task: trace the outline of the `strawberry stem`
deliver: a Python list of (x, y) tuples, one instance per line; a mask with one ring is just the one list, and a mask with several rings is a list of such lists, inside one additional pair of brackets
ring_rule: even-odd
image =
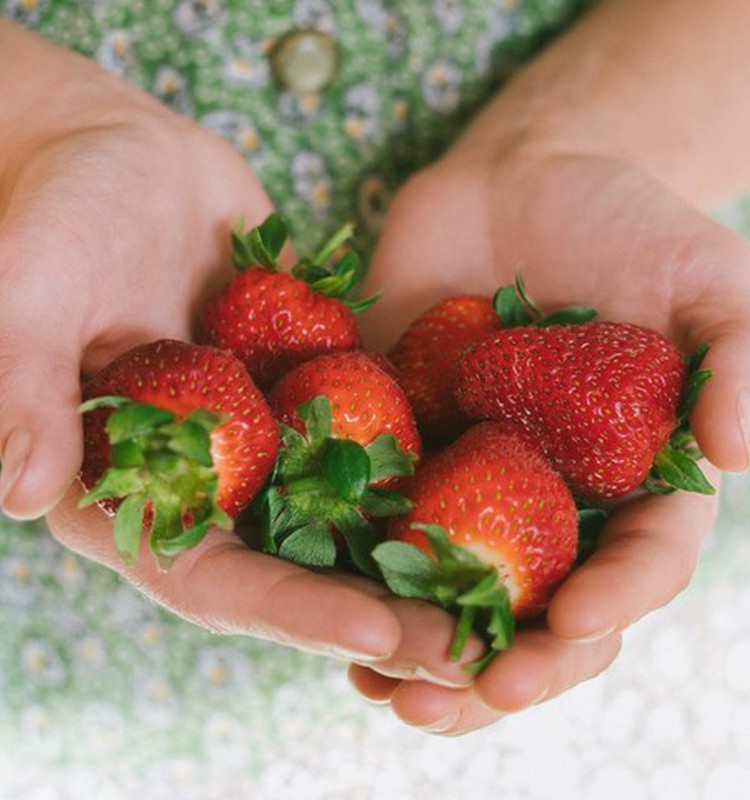
[(414, 457), (401, 449), (395, 437), (384, 433), (365, 448), (351, 440), (339, 439), (331, 436), (332, 420), (330, 401), (324, 396), (318, 396), (297, 408), (305, 433), (281, 425), (282, 444), (275, 474), (254, 509), (261, 526), (264, 551), (310, 566), (333, 567), (339, 557), (334, 541), (334, 532), (340, 535), (346, 543), (346, 553), (356, 570), (373, 577), (380, 576), (370, 553), (383, 537), (371, 520), (408, 512), (412, 505), (406, 498), (386, 488), (374, 485), (387, 478), (414, 474)]
[(105, 499), (119, 500), (113, 531), (116, 548), (125, 564), (134, 565), (138, 553), (146, 512), (150, 515), (150, 546), (162, 569), (166, 569), (176, 556), (194, 546), (203, 538), (211, 525), (232, 529), (232, 519), (217, 505), (218, 480), (211, 454), (211, 434), (223, 421), (221, 417), (203, 409), (197, 410), (181, 419), (166, 409), (120, 397), (97, 397), (84, 403), (80, 409), (84, 414), (107, 408), (113, 408), (105, 423), (110, 445), (110, 466), (78, 504), (83, 507)]
[(581, 324), (593, 320), (597, 314), (595, 310), (588, 307), (574, 306), (564, 308), (546, 315), (531, 299), (526, 289), (521, 273), (517, 272), (514, 284), (503, 286), (498, 289), (493, 300), (493, 306), (495, 310), (505, 327), (533, 326), (540, 327), (547, 327), (553, 325), (562, 325)]

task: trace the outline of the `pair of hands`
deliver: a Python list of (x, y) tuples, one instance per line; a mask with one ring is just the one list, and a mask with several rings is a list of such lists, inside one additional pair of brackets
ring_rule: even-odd
[[(716, 499), (683, 494), (628, 500), (613, 515), (597, 553), (565, 582), (552, 601), (546, 626), (528, 630), (476, 680), (445, 658), (454, 620), (428, 604), (395, 598), (367, 579), (319, 574), (249, 550), (234, 535), (216, 530), (163, 575), (144, 549), (135, 568), (124, 568), (113, 549), (109, 519), (96, 509), (77, 510), (81, 490), (73, 480), (81, 462), (80, 379), (137, 342), (164, 336), (190, 338), (193, 311), (208, 292), (229, 277), (228, 228), (239, 215), (256, 224), (273, 207), (258, 180), (232, 147), (81, 59), (36, 41), (24, 42), (62, 86), (86, 84), (83, 98), (62, 97), (60, 109), (51, 103), (0, 149), (0, 495), (5, 512), (21, 519), (47, 514), (50, 530), (64, 545), (117, 571), (162, 605), (212, 631), (253, 635), (350, 661), (350, 680), (365, 698), (387, 703), (404, 722), (448, 735), (466, 732), (564, 690), (601, 672), (617, 656), (622, 631), (639, 617), (666, 602), (687, 585), (716, 512)], [(632, 163), (539, 139), (501, 147), (478, 146), (470, 130), (443, 158), (403, 186), (389, 212), (368, 277), (369, 289), (384, 290), (378, 313), (364, 320), (370, 345), (386, 347), (423, 308), (451, 293), (491, 293), (523, 267), (525, 282), (543, 308), (579, 302), (596, 307), (603, 318), (626, 320), (656, 328), (688, 351), (707, 340), (712, 346), (706, 365), (716, 372), (701, 396), (692, 421), (700, 446), (717, 469), (744, 469), (748, 460), (741, 417), (744, 380), (750, 366), (750, 244), (707, 218)], [(475, 638), (467, 648), (463, 662), (477, 658), (483, 646)], [(718, 483), (717, 470), (706, 468), (709, 478)]]

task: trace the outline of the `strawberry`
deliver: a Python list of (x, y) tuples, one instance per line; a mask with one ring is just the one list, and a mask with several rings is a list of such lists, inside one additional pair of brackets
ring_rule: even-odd
[(590, 321), (575, 325), (551, 324), (544, 319), (534, 327), (512, 327), (497, 332), (465, 352), (456, 369), (455, 388), (459, 408), (472, 418), (497, 420), (515, 426), (530, 435), (579, 498), (592, 502), (623, 496), (645, 482), (647, 487), (662, 492), (666, 485), (706, 493), (714, 492), (695, 462), (700, 456), (686, 421), (698, 392), (711, 373), (698, 369), (704, 349), (688, 362), (677, 348), (657, 332), (627, 323)]
[[(523, 320), (531, 319), (530, 301), (522, 306), (517, 300), (510, 304), (506, 288), (501, 288), (493, 298), (474, 296), (452, 296), (433, 306), (413, 321), (389, 352), (389, 357), (398, 370), (400, 381), (411, 404), (425, 442), (441, 447), (451, 441), (473, 423), (456, 405), (453, 385), (455, 369), (460, 357), (468, 347), (481, 341), (494, 332), (508, 325), (519, 324), (519, 312), (523, 313)], [(546, 318), (536, 309), (534, 318), (553, 322), (589, 319), (594, 313), (591, 309), (573, 307), (561, 310)], [(523, 291), (520, 275), (517, 286)]]
[(472, 423), (458, 408), (453, 397), (453, 375), (460, 356), (469, 345), (477, 343), (502, 326), (502, 322), (494, 311), (491, 298), (472, 296), (454, 296), (446, 299), (430, 308), (414, 320), (387, 354), (399, 373), (399, 379), (410, 402), (424, 440), (435, 445), (441, 445), (454, 439)]
[(301, 432), (302, 426), (297, 410), (301, 405), (317, 396), (326, 396), (332, 405), (332, 436), (343, 439), (350, 439), (365, 447), (384, 432), (393, 435), (402, 449), (418, 458), (421, 453), (421, 442), (412, 411), (405, 393), (388, 369), (388, 362), (381, 354), (359, 350), (321, 356), (298, 367), (275, 384), (267, 396), (276, 420)]
[(198, 543), (212, 524), (231, 529), (232, 521), (262, 488), (274, 466), (278, 450), (278, 429), (266, 402), (240, 362), (227, 351), (164, 339), (137, 346), (109, 363), (84, 385), (84, 460), (79, 478), (88, 490), (80, 505), (98, 504), (115, 516), (115, 543), (125, 563), (135, 562), (143, 527), (151, 527), (151, 548), (164, 569), (176, 555)]
[(512, 641), (515, 619), (531, 618), (545, 609), (556, 587), (570, 571), (576, 559), (578, 538), (576, 506), (569, 489), (527, 437), (496, 422), (477, 423), (447, 448), (419, 467), (413, 477), (404, 481), (403, 494), (413, 503), (410, 512), (388, 521), (388, 542), (376, 547), (373, 554), (389, 587), (397, 594), (434, 601), (461, 615), (450, 656), (458, 659), (472, 625), (489, 636), (492, 652), (506, 648)]
[(422, 448), (415, 422), (403, 390), (383, 366), (382, 356), (361, 351), (322, 355), (299, 366), (283, 377), (269, 393), (269, 403), (281, 426), (282, 444), (277, 471), (259, 509), (266, 551), (295, 561), (316, 566), (333, 566), (343, 549), (360, 572), (378, 574), (369, 552), (383, 536), (375, 520), (408, 510), (409, 505), (393, 488), (395, 479), (412, 473)]
[(201, 311), (198, 323), (198, 341), (232, 351), (245, 365), (256, 384), (264, 390), (291, 368), (318, 354), (356, 349), (361, 343), (355, 316), (373, 303), (375, 298), (359, 301), (347, 299), (360, 278), (361, 268), (357, 254), (350, 250), (330, 270), (325, 264), (352, 234), (352, 227), (347, 225), (334, 235), (313, 259), (302, 259), (289, 272), (281, 270), (278, 257), (287, 239), (287, 226), (278, 214), (271, 214), (261, 225), (244, 233), (242, 220), (232, 233), (234, 263), (239, 271), (232, 281), (208, 298)]

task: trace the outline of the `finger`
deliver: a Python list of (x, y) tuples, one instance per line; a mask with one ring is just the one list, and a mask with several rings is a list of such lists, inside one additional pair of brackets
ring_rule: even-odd
[(389, 677), (382, 675), (375, 670), (359, 664), (353, 664), (349, 666), (348, 675), (349, 680), (354, 689), (364, 698), (370, 702), (380, 705), (384, 705), (389, 703), (393, 694), (401, 683), (399, 679)]
[(179, 557), (167, 572), (159, 571), (144, 539), (135, 567), (125, 567), (115, 552), (110, 518), (95, 506), (80, 512), (75, 505), (82, 492), (75, 486), (70, 494), (48, 517), (51, 531), (66, 546), (117, 571), (151, 598), (183, 618), (217, 633), (249, 635), (344, 659), (366, 662), (387, 657), (397, 648), (401, 634), (397, 618), (374, 592), (364, 591), (333, 576), (309, 571), (289, 562), (251, 551), (234, 533), (212, 529), (200, 545)]
[(403, 721), (429, 732), (450, 736), (461, 735), (486, 726), (511, 713), (515, 713), (557, 696), (572, 687), (599, 674), (612, 663), (619, 651), (621, 643), (619, 634), (589, 645), (575, 645), (561, 641), (543, 629), (520, 632), (510, 649), (496, 658), (482, 673), (471, 688), (451, 690), (426, 684), (404, 682), (393, 692), (390, 701), (395, 714)]
[[(565, 580), (553, 597), (547, 615), (548, 628), (556, 635), (566, 640), (591, 641), (622, 630), (652, 610), (665, 604), (686, 587), (695, 570), (703, 542), (715, 519), (718, 504), (716, 498), (679, 491), (669, 495), (643, 497), (619, 508), (608, 524), (597, 551)], [(719, 473), (707, 465), (705, 470), (710, 480), (718, 487)]]
[(0, 504), (7, 515), (21, 519), (40, 517), (58, 501), (67, 489), (79, 467), (81, 458), (81, 423), (77, 408), (80, 401), (79, 377), (80, 335), (75, 320), (85, 316), (78, 308), (74, 287), (68, 283), (62, 264), (55, 273), (58, 286), (44, 286), (34, 268), (46, 259), (57, 258), (57, 249), (45, 250), (36, 244), (32, 246), (21, 236), (3, 229), (0, 233), (0, 464)]
[(701, 392), (690, 420), (692, 429), (700, 446), (708, 458), (721, 469), (729, 471), (742, 471), (748, 467), (750, 447), (750, 361), (750, 324), (733, 324), (725, 322), (723, 331), (709, 339), (710, 349), (701, 367), (712, 371), (712, 376)]
[(423, 601), (411, 600), (385, 595), (384, 600), (398, 619), (402, 635), (399, 645), (390, 658), (380, 661), (372, 667), (386, 677), (408, 680), (422, 680), (451, 687), (469, 686), (473, 681), (473, 676), (465, 667), (477, 660), (483, 655), (486, 649), (479, 636), (472, 633), (459, 659), (453, 660), (449, 655), (456, 628), (455, 618), (435, 605)]

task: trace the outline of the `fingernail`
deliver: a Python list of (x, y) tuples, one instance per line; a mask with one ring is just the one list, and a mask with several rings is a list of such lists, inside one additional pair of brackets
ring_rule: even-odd
[(543, 689), (537, 696), (520, 708), (519, 710), (523, 710), (534, 706), (540, 703), (547, 697), (550, 692), (550, 687), (548, 686)]
[(750, 391), (746, 390), (742, 390), (739, 394), (738, 399), (738, 413), (741, 430), (745, 447), (745, 469), (750, 465)]
[(614, 625), (606, 629), (598, 631), (596, 631), (581, 637), (571, 638), (566, 641), (576, 644), (585, 644), (595, 642), (603, 639), (613, 634), (618, 629), (618, 625)]
[(377, 663), (389, 659), (392, 654), (380, 654), (364, 653), (360, 652), (336, 645), (332, 645), (326, 649), (331, 655), (349, 662), (353, 662), (363, 664)]
[(422, 680), (442, 686), (456, 689), (465, 688), (471, 684), (473, 680), (472, 676), (467, 672), (465, 678), (458, 680), (453, 680), (433, 673), (421, 666), (414, 668), (414, 678)]
[(453, 729), (458, 723), (462, 713), (459, 711), (447, 715), (434, 722), (427, 725), (419, 726), (421, 730), (430, 733), (445, 733)]
[(4, 508), (6, 501), (19, 481), (28, 461), (31, 452), (32, 438), (30, 433), (23, 429), (16, 429), (7, 438), (0, 460), (0, 507)]

